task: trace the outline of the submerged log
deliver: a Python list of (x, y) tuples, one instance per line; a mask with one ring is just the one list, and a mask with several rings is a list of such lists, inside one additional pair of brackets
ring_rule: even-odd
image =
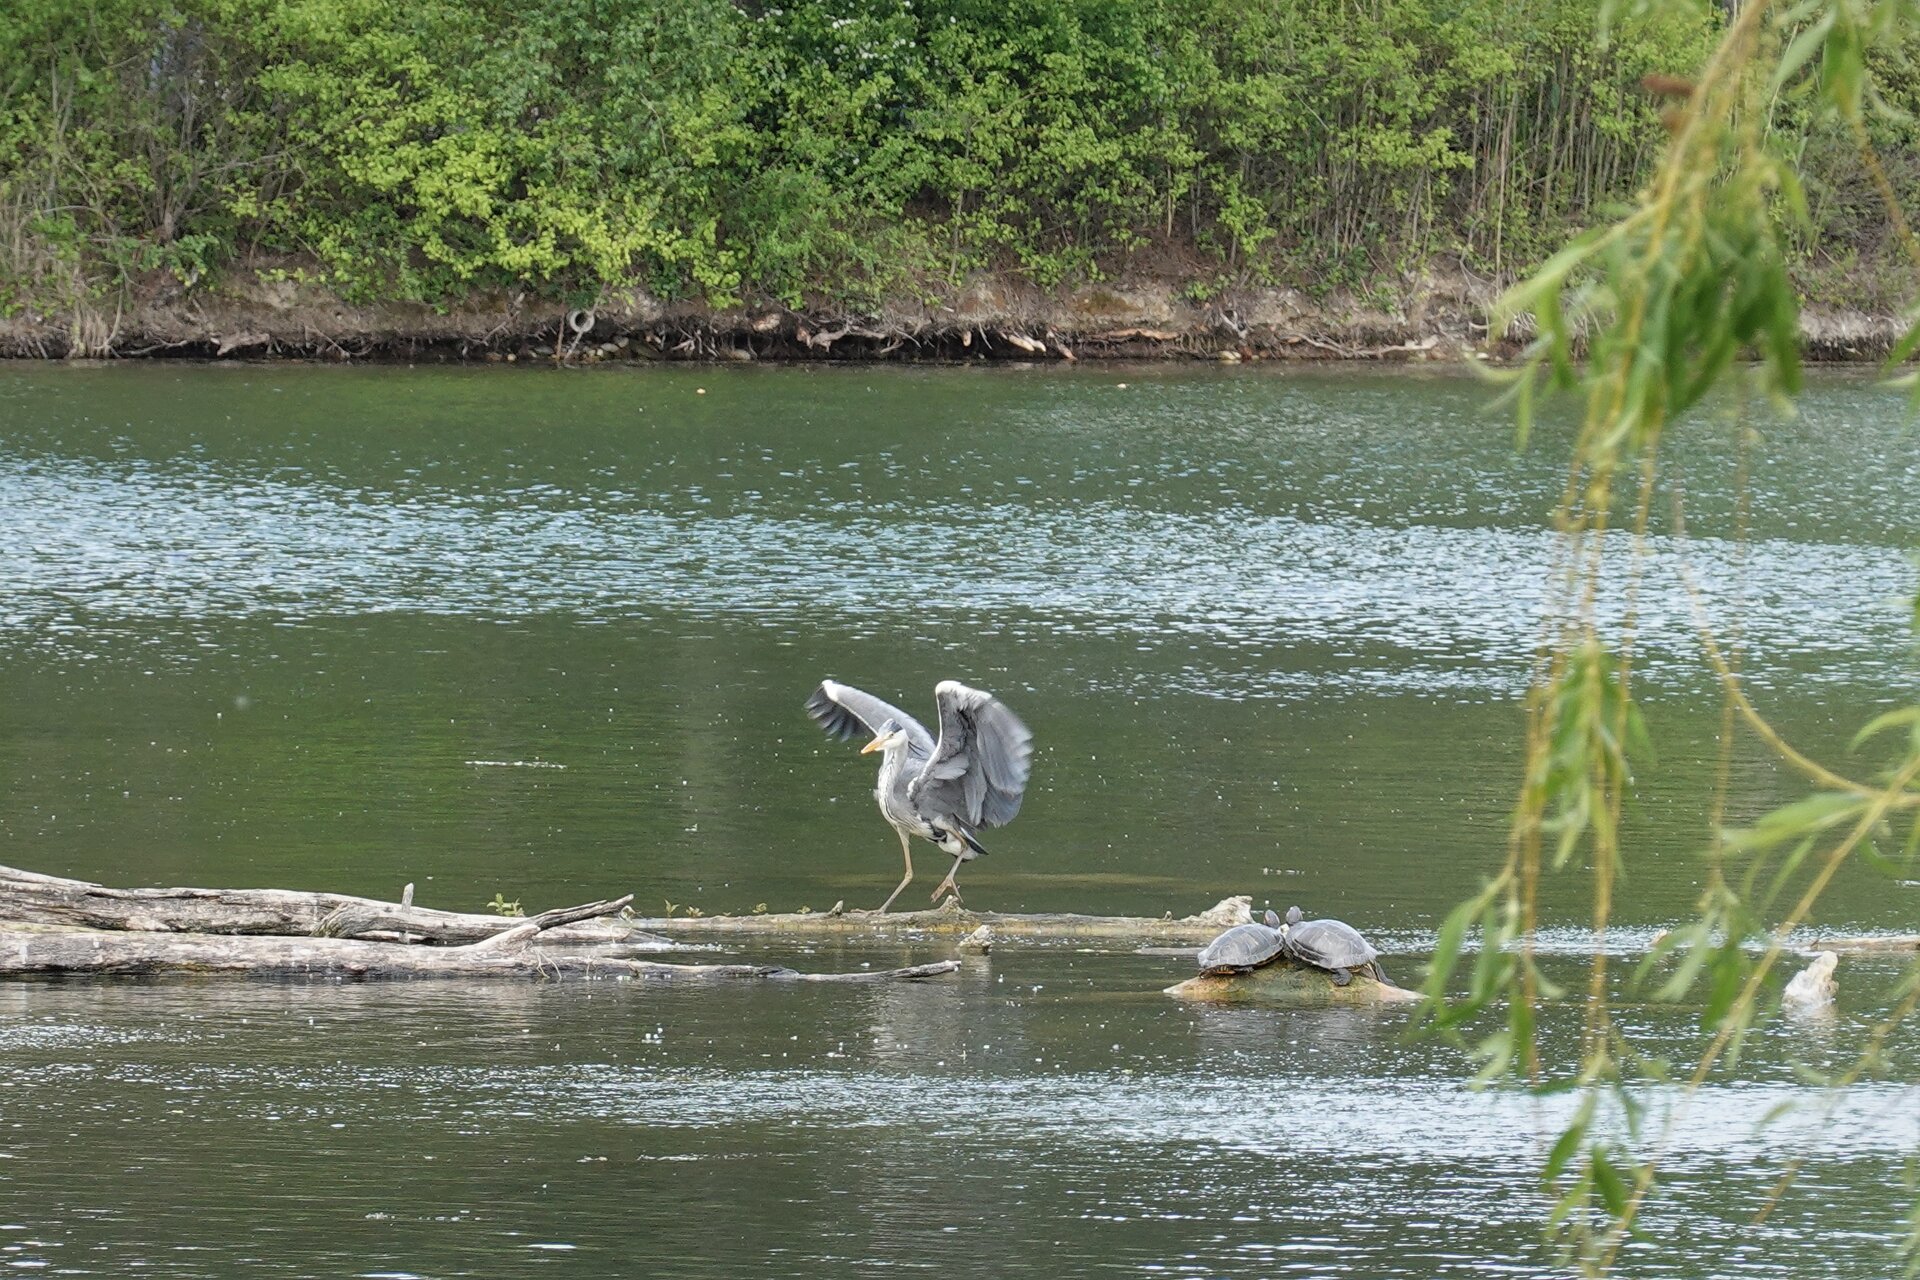
[(969, 911), (949, 898), (936, 909), (910, 912), (843, 911), (756, 914), (743, 916), (664, 917), (635, 919), (634, 925), (649, 932), (678, 937), (766, 936), (771, 937), (827, 935), (876, 941), (899, 941), (926, 934), (967, 935), (987, 926), (994, 941), (1117, 937), (1143, 945), (1205, 942), (1231, 926), (1251, 921), (1250, 896), (1242, 895), (1223, 900), (1206, 911), (1179, 919), (1050, 913), (1020, 914)]
[[(341, 894), (273, 889), (153, 888), (123, 889), (0, 866), (0, 921), (103, 929), (211, 934), (284, 935), (459, 945), (502, 934), (521, 922), (514, 917), (435, 910)], [(1178, 919), (1060, 913), (1020, 914), (969, 911), (949, 897), (939, 908), (913, 912), (833, 911), (593, 920), (554, 930), (546, 942), (671, 947), (674, 937), (766, 937), (831, 935), (877, 941), (898, 941), (929, 933), (965, 935), (987, 925), (997, 939), (1114, 938), (1150, 945), (1206, 942), (1223, 929), (1252, 920), (1249, 895), (1225, 898), (1208, 910)]]
[(1810, 951), (1850, 952), (1895, 952), (1920, 950), (1920, 935), (1904, 934), (1900, 935), (1882, 935), (1848, 936), (1816, 939), (1807, 946)]
[[(476, 942), (508, 932), (523, 921), (513, 917), (441, 911), (339, 894), (270, 889), (216, 889), (194, 888), (120, 889), (0, 866), (0, 921), (118, 930), (209, 934), (286, 935), (454, 945)], [(568, 925), (545, 940), (549, 943), (672, 945), (616, 917)]]
[(1166, 989), (1165, 993), (1181, 999), (1214, 1003), (1236, 1003), (1284, 1007), (1368, 1006), (1415, 1002), (1421, 998), (1418, 994), (1355, 972), (1346, 986), (1336, 985), (1330, 972), (1282, 960), (1244, 974), (1226, 975), (1199, 975)]

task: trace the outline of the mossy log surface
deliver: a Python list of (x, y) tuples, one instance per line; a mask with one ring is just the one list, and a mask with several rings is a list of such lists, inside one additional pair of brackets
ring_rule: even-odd
[(1166, 994), (1187, 1000), (1216, 1003), (1238, 1003), (1285, 1007), (1360, 1007), (1417, 1002), (1421, 997), (1417, 993), (1355, 973), (1346, 986), (1336, 985), (1330, 972), (1282, 960), (1242, 975), (1199, 975), (1166, 989)]
[(926, 935), (967, 935), (986, 925), (995, 942), (1017, 940), (1123, 939), (1140, 945), (1205, 944), (1226, 928), (1252, 920), (1248, 896), (1225, 899), (1205, 912), (1181, 918), (1083, 915), (1071, 913), (1024, 914), (969, 911), (949, 898), (938, 908), (922, 911), (887, 912), (834, 910), (827, 912), (645, 918), (632, 921), (636, 928), (667, 936), (718, 941), (730, 937), (801, 938), (831, 936), (844, 940), (903, 941)]
[[(0, 922), (32, 923), (112, 930), (228, 935), (275, 935), (461, 946), (505, 933), (521, 922), (519, 918), (485, 914), (448, 912), (339, 894), (273, 889), (145, 888), (123, 889), (0, 866)], [(585, 920), (555, 929), (543, 941), (549, 945), (622, 943), (631, 946), (672, 945), (617, 917)]]

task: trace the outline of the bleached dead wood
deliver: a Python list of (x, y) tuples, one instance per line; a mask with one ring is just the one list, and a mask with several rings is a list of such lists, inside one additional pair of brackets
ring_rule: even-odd
[(805, 937), (825, 935), (880, 941), (897, 941), (928, 934), (964, 936), (988, 925), (995, 941), (1088, 938), (1121, 938), (1143, 945), (1207, 942), (1224, 929), (1251, 920), (1250, 898), (1244, 895), (1225, 899), (1205, 912), (1178, 919), (1057, 913), (1020, 914), (968, 911), (949, 898), (938, 909), (910, 912), (843, 911), (635, 919), (635, 927), (674, 937)]
[(1791, 1014), (1810, 1015), (1831, 1011), (1836, 991), (1834, 976), (1839, 956), (1833, 951), (1819, 951), (1814, 956), (1811, 963), (1784, 986), (1781, 1000), (1782, 1010)]
[[(467, 917), (418, 909), (402, 904), (273, 890), (124, 890), (0, 867), (0, 978), (204, 974), (362, 981), (424, 978), (581, 977), (650, 979), (753, 978), (793, 981), (881, 981), (925, 978), (953, 971), (959, 961), (839, 974), (810, 974), (766, 964), (669, 964), (634, 957), (664, 942), (624, 925), (601, 924), (631, 903), (631, 896), (551, 910), (529, 918)], [(337, 930), (370, 921), (402, 930), (390, 940), (333, 936)], [(477, 937), (458, 945), (406, 945), (414, 933), (446, 938), (478, 925)], [(182, 927), (186, 920), (219, 921), (220, 933)]]
[(1250, 1004), (1280, 1007), (1346, 1007), (1412, 1003), (1421, 1000), (1418, 994), (1355, 972), (1345, 986), (1336, 985), (1330, 972), (1282, 960), (1241, 975), (1196, 975), (1164, 991), (1179, 999), (1211, 1003)]
[(887, 970), (844, 973), (801, 973), (777, 964), (674, 964), (629, 957), (621, 945), (545, 947), (537, 944), (539, 930), (528, 929), (456, 947), (422, 947), (332, 938), (109, 931), (0, 923), (0, 978), (75, 976), (124, 977), (211, 975), (363, 981), (447, 978), (640, 979), (657, 981), (743, 978), (794, 981), (874, 982), (927, 978), (954, 971), (960, 963), (952, 960)]
[[(506, 932), (521, 921), (496, 915), (439, 911), (347, 895), (274, 889), (222, 889), (188, 888), (122, 889), (0, 866), (0, 920), (117, 930), (223, 934), (315, 936), (452, 945), (474, 942)], [(556, 930), (548, 943), (663, 943), (637, 927), (616, 919), (597, 919)]]
[(1853, 952), (1896, 952), (1920, 950), (1920, 935), (1908, 934), (1881, 935), (1826, 937), (1816, 939), (1806, 946), (1812, 951)]

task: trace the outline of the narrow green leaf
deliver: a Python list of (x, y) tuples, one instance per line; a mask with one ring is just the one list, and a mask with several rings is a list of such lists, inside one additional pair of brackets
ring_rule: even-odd
[(1628, 1188), (1624, 1179), (1601, 1148), (1594, 1148), (1590, 1158), (1590, 1166), (1595, 1187), (1608, 1214), (1617, 1220), (1626, 1212), (1630, 1199)]
[(1550, 1181), (1560, 1176), (1579, 1149), (1586, 1135), (1588, 1125), (1584, 1119), (1576, 1119), (1565, 1128), (1550, 1150), (1543, 1168), (1543, 1180)]
[(1920, 732), (1920, 704), (1888, 712), (1874, 718), (1856, 734), (1850, 745), (1852, 749), (1858, 749), (1861, 745), (1890, 728), (1906, 725)]
[(1836, 14), (1831, 9), (1819, 20), (1796, 36), (1783, 53), (1770, 87), (1770, 92), (1777, 92), (1801, 70), (1824, 43), (1835, 22)]
[(1705, 1005), (1702, 1012), (1702, 1024), (1710, 1029), (1718, 1029), (1731, 1012), (1745, 979), (1746, 974), (1744, 958), (1736, 945), (1723, 945), (1716, 949), (1709, 966), (1710, 985)]

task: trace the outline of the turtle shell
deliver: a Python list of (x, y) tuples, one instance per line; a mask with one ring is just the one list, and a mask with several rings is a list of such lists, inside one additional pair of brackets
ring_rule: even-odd
[(1283, 932), (1260, 923), (1247, 923), (1230, 928), (1218, 936), (1199, 953), (1198, 962), (1200, 970), (1207, 974), (1225, 974), (1245, 971), (1265, 965), (1279, 958), (1285, 946), (1286, 936)]
[(1343, 922), (1331, 919), (1313, 919), (1290, 924), (1285, 939), (1285, 948), (1291, 956), (1313, 966), (1324, 969), (1354, 969), (1363, 967), (1374, 961), (1378, 954), (1359, 932)]

